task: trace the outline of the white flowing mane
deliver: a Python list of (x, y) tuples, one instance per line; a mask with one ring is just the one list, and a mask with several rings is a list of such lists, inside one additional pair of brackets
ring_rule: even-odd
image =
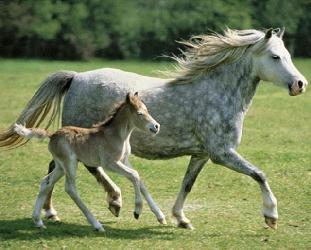
[(172, 58), (177, 62), (176, 71), (170, 74), (175, 78), (169, 83), (176, 84), (191, 83), (193, 79), (202, 74), (207, 73), (223, 64), (236, 61), (244, 55), (247, 49), (256, 44), (260, 45), (256, 47), (256, 51), (262, 51), (266, 43), (260, 41), (264, 40), (265, 33), (261, 31), (252, 29), (248, 30), (233, 30), (228, 28), (224, 31), (224, 35), (216, 33), (208, 35), (201, 35), (192, 37), (189, 41), (184, 41), (180, 42), (188, 47), (184, 52), (183, 50), (181, 58), (176, 56)]

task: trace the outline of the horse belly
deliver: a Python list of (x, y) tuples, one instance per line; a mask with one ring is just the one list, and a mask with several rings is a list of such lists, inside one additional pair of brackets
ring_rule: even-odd
[[(144, 99), (150, 112), (161, 125), (161, 129), (159, 134), (155, 136), (139, 131), (134, 131), (130, 139), (132, 151), (132, 153), (140, 157), (151, 159), (172, 158), (184, 155), (200, 154), (204, 149), (191, 130), (189, 124), (171, 125), (170, 120), (175, 121), (176, 112), (171, 112), (169, 118), (164, 116), (163, 111), (167, 109), (166, 105), (162, 106), (162, 101), (158, 97), (165, 94), (161, 92), (157, 97), (150, 98), (147, 93), (147, 90), (141, 90), (140, 92)], [(67, 125), (83, 127), (89, 127), (96, 123), (104, 120), (113, 108), (114, 104), (124, 100), (126, 95), (129, 91), (133, 91), (131, 84), (119, 84), (117, 80), (103, 83), (103, 79), (97, 78), (93, 78), (94, 82), (87, 81), (83, 78), (74, 80), (65, 97), (63, 111), (62, 122), (63, 126)], [(179, 116), (182, 116), (182, 111), (180, 111)], [(145, 84), (142, 81), (141, 85)], [(188, 120), (179, 118), (181, 120)]]

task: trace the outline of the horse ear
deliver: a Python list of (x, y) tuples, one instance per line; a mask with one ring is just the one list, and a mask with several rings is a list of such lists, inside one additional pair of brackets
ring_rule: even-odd
[(270, 39), (272, 36), (273, 32), (273, 28), (269, 28), (266, 32), (265, 35), (265, 39)]
[(285, 29), (285, 27), (281, 27), (283, 28), (279, 29), (279, 32), (277, 34), (278, 37), (282, 39), (284, 35)]
[(126, 97), (126, 101), (127, 103), (131, 103), (131, 94), (129, 93), (127, 93)]
[(133, 95), (138, 97), (138, 92), (134, 92), (136, 93)]

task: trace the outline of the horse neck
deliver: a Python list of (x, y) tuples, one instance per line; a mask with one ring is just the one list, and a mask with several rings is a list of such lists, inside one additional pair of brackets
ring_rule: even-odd
[(121, 108), (115, 116), (112, 121), (105, 129), (107, 132), (107, 130), (122, 141), (124, 141), (129, 138), (130, 135), (134, 129), (133, 122), (132, 124), (131, 118), (131, 114), (132, 116), (130, 109), (126, 104), (125, 106)]
[(212, 95), (218, 98), (224, 99), (226, 97), (234, 99), (234, 103), (237, 107), (237, 111), (246, 111), (250, 105), (253, 97), (255, 93), (260, 79), (253, 74), (253, 66), (251, 57), (249, 55), (241, 59), (236, 62), (222, 66), (202, 78), (201, 83), (201, 88), (200, 92), (204, 95)]

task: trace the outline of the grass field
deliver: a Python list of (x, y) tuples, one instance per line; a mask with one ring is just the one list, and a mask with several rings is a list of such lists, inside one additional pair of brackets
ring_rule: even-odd
[[(0, 249), (148, 249), (311, 249), (311, 96), (310, 92), (298, 97), (290, 97), (285, 89), (281, 89), (268, 83), (262, 83), (254, 99), (253, 104), (246, 118), (242, 143), (238, 151), (267, 174), (272, 188), (278, 200), (279, 218), (278, 230), (265, 229), (261, 212), (261, 197), (258, 185), (248, 177), (235, 173), (220, 166), (208, 163), (200, 175), (187, 201), (185, 211), (195, 228), (194, 232), (178, 229), (171, 215), (171, 210), (182, 180), (188, 161), (188, 157), (162, 161), (149, 161), (132, 156), (132, 163), (139, 172), (154, 198), (167, 216), (168, 226), (159, 225), (145, 203), (143, 214), (137, 222), (132, 215), (134, 198), (132, 185), (124, 178), (110, 174), (123, 191), (123, 208), (119, 218), (113, 217), (108, 210), (102, 190), (82, 166), (79, 167), (77, 185), (82, 198), (90, 209), (104, 225), (106, 233), (95, 233), (64, 190), (62, 180), (56, 185), (54, 203), (63, 223), (46, 222), (48, 229), (44, 231), (37, 230), (30, 219), (40, 180), (46, 173), (50, 159), (45, 142), (34, 141), (14, 151), (0, 153)], [(156, 70), (162, 70), (171, 65), (166, 63), (127, 61), (54, 62), (31, 60), (0, 60), (0, 128), (4, 128), (13, 122), (41, 82), (51, 72), (63, 69), (82, 71), (103, 67), (114, 67), (149, 75), (155, 75)], [(311, 78), (311, 60), (295, 60), (297, 66), (310, 82)]]

